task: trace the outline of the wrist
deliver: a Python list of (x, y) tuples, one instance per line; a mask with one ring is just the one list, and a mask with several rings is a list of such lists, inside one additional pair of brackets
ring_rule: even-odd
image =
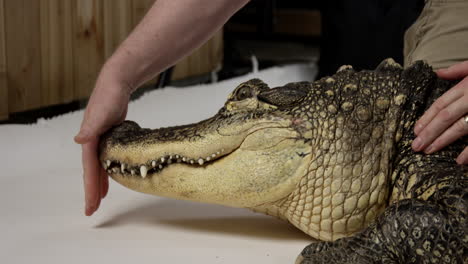
[(130, 74), (122, 67), (120, 67), (120, 64), (112, 62), (110, 58), (104, 65), (101, 70), (98, 77), (96, 85), (97, 87), (101, 87), (104, 89), (108, 88), (111, 89), (116, 89), (120, 92), (124, 92), (124, 93), (129, 95), (135, 91), (137, 87), (135, 83), (132, 79)]

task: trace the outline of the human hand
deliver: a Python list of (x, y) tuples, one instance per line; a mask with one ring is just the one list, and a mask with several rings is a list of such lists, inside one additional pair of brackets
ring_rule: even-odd
[[(417, 137), (413, 142), (412, 147), (414, 151), (423, 151), (427, 154), (433, 153), (439, 150), (460, 138), (468, 134), (468, 121), (465, 120), (468, 115), (468, 60), (445, 69), (442, 69), (436, 72), (439, 77), (446, 79), (459, 79), (464, 78), (462, 81), (439, 97), (416, 123), (414, 130)], [(459, 155), (455, 161), (459, 164), (468, 164), (468, 147), (466, 147)]]
[(85, 214), (88, 216), (92, 215), (99, 207), (101, 201), (107, 194), (109, 185), (107, 173), (102, 167), (98, 158), (98, 147), (100, 135), (113, 126), (124, 121), (126, 117), (131, 88), (111, 78), (101, 77), (98, 80), (88, 103), (79, 133), (74, 137), (75, 142), (82, 145), (82, 160), (85, 197)]

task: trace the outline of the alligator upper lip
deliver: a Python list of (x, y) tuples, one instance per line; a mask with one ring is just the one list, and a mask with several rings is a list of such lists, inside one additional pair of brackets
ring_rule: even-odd
[(227, 154), (224, 149), (220, 150), (206, 157), (192, 158), (186, 157), (178, 154), (166, 155), (153, 160), (148, 161), (144, 164), (127, 164), (117, 160), (106, 160), (101, 163), (105, 170), (110, 174), (115, 174), (119, 173), (123, 175), (137, 175), (146, 178), (150, 174), (158, 173), (171, 164), (176, 163), (183, 163), (196, 166), (202, 166), (211, 161), (218, 159)]

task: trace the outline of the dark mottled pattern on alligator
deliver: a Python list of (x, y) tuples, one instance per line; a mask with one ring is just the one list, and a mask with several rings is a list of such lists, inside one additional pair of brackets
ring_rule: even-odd
[[(402, 137), (397, 150), (398, 154), (394, 161), (394, 169), (391, 189), (400, 200), (391, 204), (378, 219), (362, 232), (351, 237), (339, 239), (333, 242), (322, 242), (312, 243), (303, 250), (297, 262), (302, 264), (323, 263), (468, 263), (468, 227), (466, 222), (468, 206), (468, 167), (457, 165), (454, 160), (467, 144), (467, 137), (462, 138), (448, 147), (432, 155), (427, 155), (412, 152), (411, 143), (414, 138), (413, 129), (414, 121), (438, 98), (458, 82), (437, 79), (434, 73), (425, 69), (427, 66), (421, 62), (417, 62), (412, 68), (405, 71), (402, 77), (410, 86), (403, 89), (415, 89), (414, 83), (421, 85), (418, 81), (424, 75), (424, 79), (430, 83), (423, 85), (433, 89), (427, 89), (422, 93), (410, 93), (411, 98), (403, 107), (407, 116), (400, 121), (403, 126)], [(401, 69), (396, 68), (392, 69), (401, 73)], [(406, 80), (415, 80), (410, 83)], [(409, 122), (405, 127), (404, 122)], [(348, 73), (354, 74), (352, 70)]]

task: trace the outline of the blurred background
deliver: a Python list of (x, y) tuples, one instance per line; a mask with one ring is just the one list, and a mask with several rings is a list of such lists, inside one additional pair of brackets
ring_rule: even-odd
[[(403, 33), (414, 22), (422, 8), (424, 0), (377, 0), (373, 1), (355, 0), (305, 1), (253, 0), (229, 20), (229, 22), (204, 45), (175, 66), (161, 74), (136, 93), (135, 97), (148, 90), (161, 88), (168, 85), (180, 87), (222, 80), (249, 73), (257, 62), (260, 69), (294, 63), (319, 63), (319, 77), (331, 74), (342, 64), (351, 64), (359, 69), (375, 67), (383, 58), (392, 57), (402, 64)], [(105, 61), (138, 23), (155, 0), (0, 0), (0, 123), (32, 123), (42, 116), (46, 118), (83, 108), (91, 92), (99, 70)]]

